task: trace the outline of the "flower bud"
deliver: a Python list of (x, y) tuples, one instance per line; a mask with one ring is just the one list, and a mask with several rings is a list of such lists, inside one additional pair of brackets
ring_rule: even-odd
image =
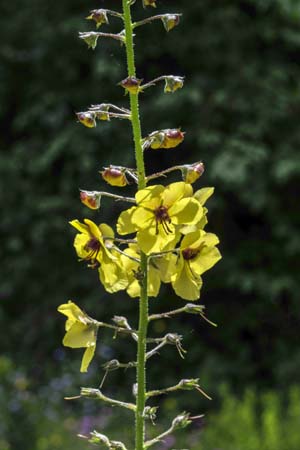
[(158, 149), (162, 148), (163, 143), (165, 139), (165, 135), (164, 131), (160, 132), (155, 132), (150, 134), (149, 137), (150, 147), (153, 149)]
[(163, 15), (161, 19), (166, 30), (168, 32), (172, 29), (179, 24), (180, 20), (180, 15), (178, 14), (165, 14), (167, 15)]
[(76, 113), (77, 118), (80, 123), (89, 128), (92, 128), (96, 127), (95, 115), (93, 113), (89, 112), (78, 112), (80, 113)]
[(119, 84), (128, 92), (133, 93), (131, 94), (136, 94), (139, 92), (141, 83), (142, 83), (142, 80), (135, 77), (127, 77), (126, 79), (122, 80)]
[(198, 180), (203, 174), (205, 169), (204, 168), (204, 164), (201, 162), (188, 166), (187, 165), (183, 173), (183, 178), (186, 183), (190, 183), (191, 184)]
[(94, 431), (90, 433), (91, 437), (91, 439), (89, 439), (89, 442), (95, 444), (102, 444), (109, 448), (111, 443), (108, 437), (96, 431)]
[(104, 121), (110, 121), (109, 110), (110, 106), (105, 104), (101, 104), (100, 107), (101, 107), (101, 111), (97, 111), (96, 114), (97, 119)]
[(198, 387), (198, 385), (199, 379), (184, 379), (179, 382), (180, 389), (187, 390), (192, 390)]
[(165, 83), (164, 92), (167, 93), (173, 93), (177, 90), (182, 88), (184, 83), (184, 78), (179, 76), (166, 76), (165, 79)]
[(80, 32), (79, 34), (79, 38), (85, 41), (88, 46), (88, 48), (92, 48), (93, 50), (95, 49), (97, 45), (97, 41), (99, 36), (99, 34), (95, 32)]
[(123, 328), (130, 329), (130, 327), (128, 323), (127, 318), (123, 316), (114, 316), (112, 320), (117, 326)]
[(96, 210), (100, 208), (101, 196), (98, 194), (92, 191), (80, 191), (80, 199), (82, 203), (91, 209)]
[(151, 6), (155, 8), (156, 8), (156, 0), (143, 0), (143, 7), (150, 6)]
[(177, 416), (172, 422), (172, 426), (174, 430), (177, 429), (184, 428), (191, 423), (191, 420), (189, 420), (189, 413), (187, 413), (183, 412), (183, 413)]
[(95, 398), (99, 398), (100, 394), (100, 390), (98, 389), (92, 388), (88, 388), (82, 387), (81, 390), (80, 394), (82, 397)]
[(196, 314), (203, 314), (205, 309), (205, 306), (203, 305), (199, 305), (191, 303), (189, 303), (185, 305), (185, 310), (187, 313)]
[(117, 359), (112, 359), (114, 360), (109, 361), (106, 363), (102, 365), (103, 369), (107, 371), (112, 371), (118, 369), (120, 367), (120, 363), (119, 362)]
[(179, 129), (170, 129), (165, 131), (165, 138), (163, 143), (162, 148), (173, 148), (179, 145), (184, 139), (184, 133)]
[(144, 409), (143, 413), (143, 417), (146, 419), (151, 419), (149, 420), (154, 421), (156, 419), (156, 415), (158, 408), (159, 407), (152, 406), (154, 407), (146, 406)]
[(109, 184), (112, 186), (125, 187), (128, 183), (128, 181), (125, 175), (125, 172), (119, 168), (112, 166), (105, 168), (104, 167), (104, 171), (101, 171), (102, 178)]
[(98, 29), (102, 24), (109, 24), (109, 23), (106, 10), (102, 9), (98, 9), (90, 11), (90, 15), (85, 18), (88, 20), (94, 20), (96, 24), (96, 28)]

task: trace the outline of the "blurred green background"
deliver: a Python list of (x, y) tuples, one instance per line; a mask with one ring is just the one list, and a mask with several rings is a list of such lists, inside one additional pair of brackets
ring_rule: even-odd
[[(190, 411), (194, 415), (205, 413), (204, 419), (196, 421), (185, 433), (172, 436), (156, 448), (189, 448), (197, 450), (300, 450), (299, 256), (300, 104), (300, 0), (245, 0), (157, 1), (158, 9), (144, 11), (138, 0), (132, 10), (136, 19), (152, 13), (178, 12), (184, 14), (180, 26), (167, 34), (159, 21), (136, 30), (138, 77), (149, 80), (163, 74), (186, 75), (186, 88), (175, 94), (164, 95), (162, 85), (150, 89), (141, 96), (142, 124), (144, 135), (156, 129), (181, 126), (186, 133), (186, 140), (177, 150), (146, 152), (148, 174), (175, 164), (203, 160), (207, 170), (195, 187), (215, 186), (216, 193), (209, 203), (209, 229), (220, 236), (223, 260), (205, 276), (201, 300), (206, 305), (208, 318), (220, 325), (214, 328), (195, 317), (182, 317), (178, 320), (157, 322), (151, 330), (152, 335), (168, 331), (182, 333), (188, 354), (183, 362), (170, 346), (149, 362), (149, 386), (169, 386), (181, 378), (200, 377), (202, 387), (214, 397), (212, 402), (189, 392), (159, 400), (158, 425), (149, 427), (151, 433), (157, 434), (182, 410)], [(76, 437), (76, 433), (87, 434), (94, 429), (108, 433), (113, 439), (130, 439), (133, 424), (131, 416), (89, 401), (66, 402), (63, 397), (78, 394), (80, 386), (97, 387), (103, 375), (100, 365), (113, 358), (123, 361), (134, 359), (134, 346), (126, 337), (113, 340), (110, 333), (101, 331), (95, 359), (87, 375), (79, 373), (81, 352), (63, 348), (64, 320), (56, 311), (58, 305), (72, 299), (94, 317), (108, 322), (114, 314), (127, 316), (134, 327), (137, 322), (137, 303), (122, 293), (111, 296), (102, 290), (95, 272), (78, 263), (72, 245), (74, 235), (67, 221), (85, 217), (115, 223), (120, 206), (104, 200), (100, 212), (90, 212), (78, 200), (78, 188), (102, 190), (107, 187), (97, 172), (108, 163), (133, 166), (131, 138), (127, 122), (111, 121), (91, 130), (77, 124), (74, 113), (94, 103), (107, 102), (126, 105), (128, 100), (117, 83), (127, 75), (123, 50), (116, 41), (101, 40), (93, 53), (78, 39), (77, 32), (95, 28), (83, 19), (92, 8), (120, 8), (120, 2), (65, 0), (54, 2), (42, 0), (16, 0), (1, 3), (0, 85), (1, 169), (1, 291), (0, 316), (1, 338), (0, 375), (0, 450), (84, 450), (90, 445)], [(105, 384), (106, 393), (132, 401), (131, 390), (134, 372), (112, 372)], [(163, 311), (183, 305), (169, 289), (163, 289), (159, 299), (151, 302), (151, 311)], [(119, 22), (111, 18), (110, 32), (119, 31)]]

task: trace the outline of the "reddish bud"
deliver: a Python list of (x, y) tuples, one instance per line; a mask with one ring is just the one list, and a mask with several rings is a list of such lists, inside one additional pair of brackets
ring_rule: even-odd
[(119, 84), (127, 91), (133, 94), (137, 94), (139, 91), (142, 80), (138, 79), (135, 77), (127, 77), (126, 79), (122, 80)]
[(193, 183), (197, 180), (203, 175), (204, 171), (205, 170), (204, 165), (202, 162), (198, 162), (185, 168), (184, 179), (185, 182), (188, 183), (192, 184)]
[(82, 203), (91, 209), (95, 210), (100, 208), (100, 202), (101, 198), (100, 195), (99, 195), (94, 192), (85, 191), (81, 191), (80, 194), (80, 199)]
[(109, 24), (109, 23), (106, 10), (100, 9), (96, 9), (98, 10), (94, 10), (90, 11), (90, 15), (85, 19), (90, 20), (94, 20), (96, 24), (96, 28), (98, 29), (102, 24)]
[(126, 186), (128, 183), (124, 170), (121, 169), (116, 167), (111, 166), (107, 168), (104, 168), (104, 171), (101, 171), (102, 178), (109, 184), (113, 186), (117, 186), (122, 187)]
[(155, 8), (156, 8), (156, 0), (143, 0), (143, 7), (150, 6), (151, 6)]
[(78, 112), (80, 113), (76, 113), (77, 118), (80, 123), (89, 128), (93, 128), (96, 127), (96, 123), (94, 114), (90, 112)]

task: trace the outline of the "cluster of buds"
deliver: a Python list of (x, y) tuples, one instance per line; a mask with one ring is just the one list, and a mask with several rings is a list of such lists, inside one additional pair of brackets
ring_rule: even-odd
[(76, 113), (77, 118), (80, 123), (89, 128), (93, 128), (97, 126), (96, 120), (104, 121), (108, 121), (112, 118), (126, 119), (130, 119), (130, 113), (129, 109), (117, 107), (116, 105), (103, 103), (98, 105), (92, 105), (88, 109), (88, 111)]

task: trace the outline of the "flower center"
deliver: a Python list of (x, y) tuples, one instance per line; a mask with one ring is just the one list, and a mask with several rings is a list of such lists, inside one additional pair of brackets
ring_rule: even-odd
[(183, 250), (182, 251), (182, 255), (184, 259), (189, 261), (190, 260), (194, 259), (198, 254), (199, 253), (199, 249), (187, 248)]
[(172, 231), (168, 225), (169, 224), (171, 224), (171, 219), (169, 216), (167, 207), (166, 207), (162, 205), (158, 207), (154, 212), (156, 220), (156, 234), (158, 234), (158, 225), (161, 224), (163, 229), (164, 230), (166, 234), (171, 233)]
[(94, 267), (93, 268), (97, 266), (97, 262), (96, 259), (100, 250), (101, 246), (100, 242), (99, 241), (96, 237), (92, 237), (86, 244), (84, 248), (87, 253), (88, 253), (85, 259), (92, 262), (90, 263), (92, 263), (90, 267)]

